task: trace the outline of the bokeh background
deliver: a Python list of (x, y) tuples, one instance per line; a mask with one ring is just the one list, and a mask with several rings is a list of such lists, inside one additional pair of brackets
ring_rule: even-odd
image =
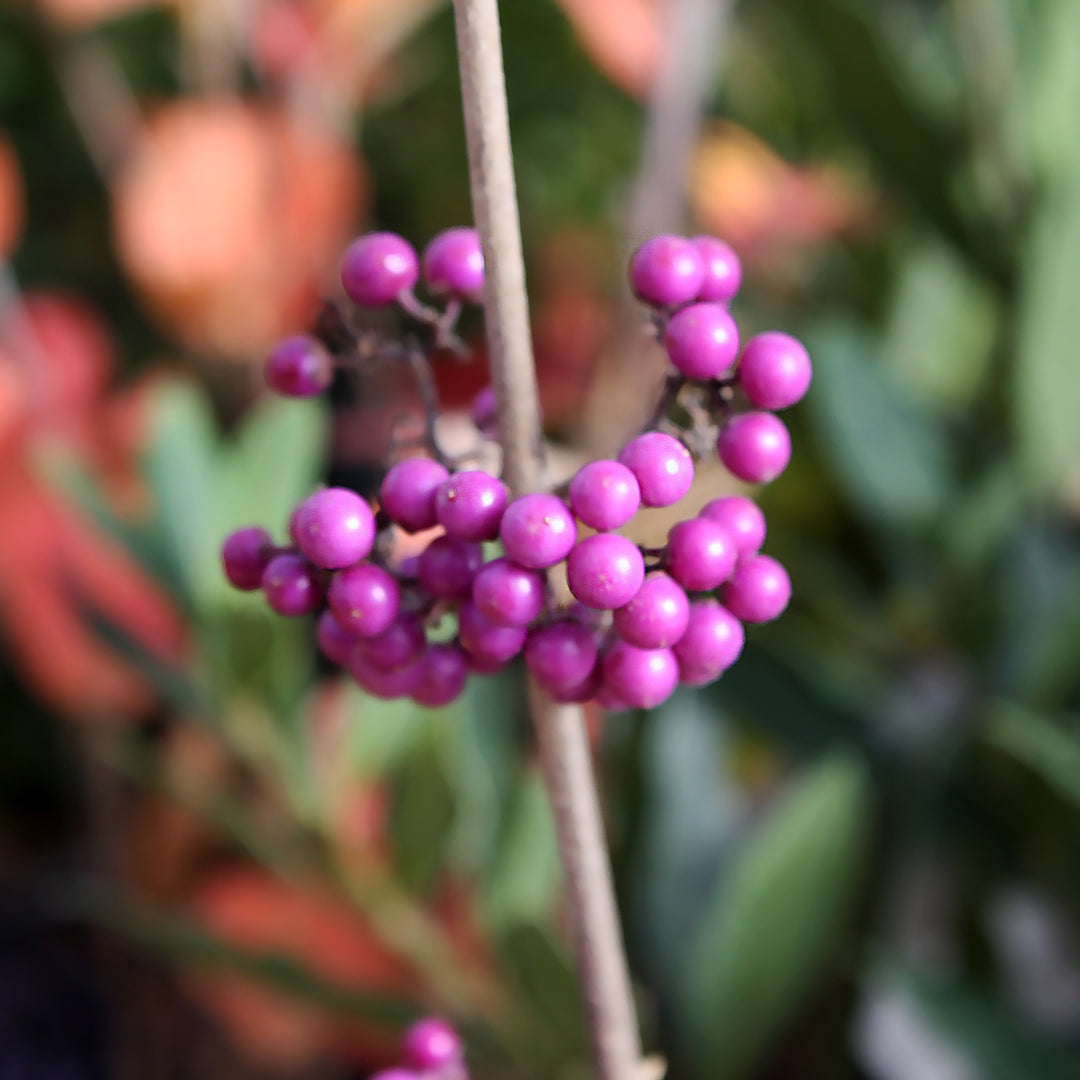
[[(625, 293), (625, 254), (646, 231), (689, 228), (724, 236), (743, 257), (747, 280), (734, 308), (745, 334), (776, 327), (805, 336), (816, 364), (815, 388), (792, 414), (796, 460), (761, 496), (771, 522), (767, 549), (790, 566), (797, 597), (784, 620), (752, 632), (744, 658), (718, 684), (651, 713), (589, 717), (646, 1044), (669, 1060), (671, 1080), (1071, 1080), (1080, 1075), (1080, 284), (1080, 3), (1063, 0), (503, 0), (506, 66), (542, 396), (555, 462), (610, 450), (649, 408), (658, 364)], [(435, 713), (368, 700), (314, 657), (310, 632), (224, 587), (216, 547), (231, 526), (263, 521), (283, 530), (288, 508), (320, 480), (376, 484), (396, 409), (409, 406), (408, 387), (383, 379), (323, 406), (271, 400), (259, 384), (267, 345), (315, 320), (348, 237), (367, 226), (397, 229), (416, 243), (470, 217), (451, 10), (438, 0), (23, 0), (0, 10), (0, 1078), (359, 1078), (392, 1060), (400, 1027), (423, 1012), (447, 1014), (466, 1032), (476, 1078), (583, 1077), (589, 1073), (555, 847), (516, 672), (471, 687), (463, 705)], [(438, 368), (447, 411), (463, 408), (485, 380), (481, 326), (467, 322), (474, 360)], [(703, 503), (731, 483), (706, 469), (692, 497)]]

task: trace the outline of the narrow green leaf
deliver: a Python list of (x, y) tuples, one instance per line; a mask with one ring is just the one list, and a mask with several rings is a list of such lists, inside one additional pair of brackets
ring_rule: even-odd
[(1065, 799), (1080, 809), (1080, 731), (1056, 724), (1038, 714), (1011, 703), (999, 703), (992, 713), (984, 731), (984, 739), (1026, 766)]
[(427, 893), (434, 887), (442, 870), (454, 822), (456, 804), (445, 764), (437, 746), (427, 741), (407, 757), (393, 779), (392, 785), (389, 829), (396, 873), (405, 886), (419, 894)]

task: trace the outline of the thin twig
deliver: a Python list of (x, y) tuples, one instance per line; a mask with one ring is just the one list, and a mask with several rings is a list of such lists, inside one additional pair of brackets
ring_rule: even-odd
[[(481, 237), (487, 271), (485, 311), (490, 363), (497, 403), (504, 476), (514, 495), (540, 489), (544, 479), (544, 458), (509, 131), (497, 0), (454, 0), (474, 217)], [(640, 1068), (641, 1051), (624, 949), (581, 707), (554, 705), (534, 682), (529, 685), (530, 702), (567, 880), (582, 985), (598, 1080), (632, 1080)]]

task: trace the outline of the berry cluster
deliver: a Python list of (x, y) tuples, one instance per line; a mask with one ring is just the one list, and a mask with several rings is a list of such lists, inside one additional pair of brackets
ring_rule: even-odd
[[(758, 505), (741, 495), (715, 499), (697, 515), (673, 526), (662, 549), (643, 548), (619, 533), (643, 507), (671, 507), (685, 498), (694, 480), (694, 455), (714, 450), (731, 473), (748, 483), (768, 483), (785, 469), (792, 449), (787, 429), (774, 412), (800, 400), (811, 382), (811, 360), (799, 342), (783, 333), (763, 333), (743, 345), (727, 306), (741, 284), (741, 266), (733, 251), (720, 240), (662, 235), (647, 241), (633, 256), (629, 275), (674, 368), (652, 422), (613, 459), (588, 462), (558, 493), (529, 493), (512, 500), (500, 478), (480, 468), (459, 468), (430, 444), (428, 456), (408, 457), (391, 466), (380, 488), (377, 513), (355, 492), (340, 488), (321, 489), (295, 508), (289, 524), (291, 547), (278, 549), (263, 528), (243, 528), (224, 541), (223, 560), (228, 579), (239, 589), (261, 589), (273, 610), (291, 616), (320, 611), (316, 639), (326, 658), (348, 668), (363, 690), (382, 698), (410, 697), (424, 706), (444, 706), (460, 695), (470, 673), (493, 674), (522, 653), (528, 669), (550, 695), (563, 703), (596, 700), (611, 709), (654, 707), (680, 684), (699, 686), (715, 680), (740, 656), (745, 624), (769, 621), (785, 610), (791, 583), (782, 565), (760, 552), (767, 526)], [(406, 313), (445, 337), (464, 302), (478, 302), (484, 287), (483, 255), (474, 229), (452, 229), (435, 237), (420, 260), (405, 240), (387, 232), (362, 236), (347, 249), (341, 275), (346, 294), (362, 308), (398, 303)], [(336, 361), (317, 339), (301, 335), (278, 345), (267, 362), (267, 380), (278, 392), (305, 397), (328, 387)], [(498, 422), (491, 389), (480, 393), (471, 414), (481, 436), (494, 438)], [(437, 529), (420, 555), (395, 559), (396, 537)], [(447, 303), (441, 312), (423, 305), (412, 291), (421, 277), (429, 292)], [(449, 618), (457, 624), (452, 640), (430, 640)], [(563, 603), (555, 568), (562, 566), (573, 602)], [(693, 426), (681, 429), (668, 418), (678, 403)], [(498, 540), (502, 554), (484, 550)]]
[(450, 1024), (439, 1018), (426, 1018), (415, 1022), (404, 1034), (401, 1050), (402, 1062), (401, 1066), (383, 1070), (373, 1075), (369, 1080), (468, 1080), (468, 1072), (464, 1063), (464, 1049), (461, 1038)]

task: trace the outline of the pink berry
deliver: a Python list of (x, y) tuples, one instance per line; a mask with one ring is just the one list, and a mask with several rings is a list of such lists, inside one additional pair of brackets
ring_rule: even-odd
[(679, 502), (689, 491), (693, 483), (694, 467), (690, 453), (680, 441), (662, 432), (651, 431), (637, 437), (625, 446), (619, 456), (619, 462), (628, 467), (638, 480), (643, 504), (648, 507), (665, 507)]
[(705, 264), (697, 248), (685, 237), (663, 234), (645, 241), (632, 256), (630, 267), (630, 280), (635, 294), (647, 303), (662, 307), (676, 306), (693, 300), (698, 296), (705, 279)]
[(465, 688), (468, 676), (468, 665), (461, 649), (453, 645), (439, 643), (430, 645), (419, 662), (419, 680), (412, 692), (412, 698), (419, 704), (432, 708), (448, 705), (459, 697)]
[(327, 593), (327, 598), (331, 611), (344, 629), (359, 637), (375, 637), (385, 632), (395, 620), (400, 609), (400, 592), (396, 580), (382, 568), (369, 563), (362, 563), (337, 572), (333, 577)]
[(555, 565), (567, 557), (574, 545), (577, 533), (575, 522), (565, 503), (556, 496), (544, 493), (525, 494), (511, 502), (502, 518), (500, 536), (507, 556), (521, 565), (533, 569), (544, 569)]
[(734, 476), (749, 483), (761, 484), (770, 482), (781, 474), (789, 462), (791, 454), (791, 438), (784, 423), (770, 412), (749, 412), (730, 418), (718, 438), (719, 455), (723, 463)]
[(778, 617), (785, 609), (790, 601), (792, 590), (790, 578), (783, 566), (777, 560), (765, 555), (755, 555), (739, 563), (723, 591), (723, 601), (732, 614), (745, 622), (756, 623), (768, 622)]
[(721, 304), (700, 302), (692, 304), (678, 311), (670, 320), (665, 331), (664, 342), (669, 358), (676, 369), (688, 378), (695, 380), (708, 380), (720, 378), (730, 370), (738, 354), (739, 336), (736, 324), (726, 309)]
[(482, 470), (471, 470), (453, 474), (441, 483), (435, 492), (435, 509), (438, 522), (445, 528), (447, 535), (461, 540), (478, 541), (494, 539), (499, 535), (499, 527), (507, 502), (507, 489), (499, 479)]
[(248, 527), (237, 530), (229, 535), (223, 543), (221, 551), (222, 564), (226, 577), (235, 588), (245, 591), (253, 591), (261, 588), (264, 571), (267, 565), (274, 556), (275, 550), (271, 536), (266, 530), (258, 527)]
[(668, 699), (678, 684), (680, 670), (671, 649), (639, 649), (622, 641), (616, 641), (608, 651), (602, 660), (603, 682), (628, 708), (653, 708)]
[(454, 601), (466, 600), (471, 598), (473, 582), (483, 562), (483, 551), (478, 543), (459, 540), (446, 536), (435, 537), (419, 558), (418, 578), (421, 585), (433, 596), (439, 599)]
[(299, 616), (307, 614), (317, 609), (322, 600), (322, 588), (315, 568), (299, 554), (287, 553), (275, 556), (266, 566), (262, 580), (262, 588), (270, 607), (279, 614), (287, 616)]
[(739, 362), (738, 373), (739, 382), (749, 401), (758, 408), (773, 410), (783, 409), (795, 404), (806, 394), (812, 380), (812, 367), (808, 352), (798, 340), (786, 334), (778, 332), (768, 332), (756, 336), (747, 343)]
[(742, 282), (742, 265), (737, 255), (729, 245), (723, 241), (709, 236), (698, 236), (690, 240), (702, 258), (705, 266), (705, 277), (697, 298), (703, 301), (727, 303), (737, 294)]
[(499, 626), (486, 619), (472, 602), (467, 602), (459, 608), (459, 642), (464, 649), (483, 662), (498, 664), (507, 662), (518, 654), (524, 646), (528, 632), (522, 627)]
[(567, 576), (569, 587), (575, 598), (588, 607), (600, 610), (614, 610), (630, 602), (642, 585), (644, 578), (644, 561), (640, 551), (630, 540), (616, 534), (604, 533), (588, 537), (574, 547), (567, 561)]
[(573, 619), (560, 619), (531, 632), (525, 645), (524, 656), (527, 667), (542, 687), (554, 697), (574, 692), (585, 684), (596, 666), (598, 651), (595, 636), (592, 631)]
[(737, 555), (735, 545), (723, 527), (708, 518), (700, 517), (676, 524), (669, 531), (664, 565), (673, 578), (690, 592), (711, 591), (729, 578), (735, 566)]
[(462, 1060), (464, 1055), (464, 1049), (461, 1038), (450, 1024), (440, 1018), (424, 1018), (414, 1023), (406, 1032), (403, 1039), (402, 1055), (405, 1065), (421, 1070), (436, 1070)]
[(435, 295), (448, 295), (477, 304), (482, 302), (484, 297), (485, 273), (484, 257), (477, 229), (466, 227), (456, 227), (441, 232), (430, 241), (423, 255), (423, 279)]
[(413, 288), (419, 276), (419, 265), (416, 253), (410, 244), (397, 234), (386, 232), (377, 232), (364, 235), (353, 241), (346, 250), (341, 267), (341, 281), (346, 294), (356, 303), (365, 307), (378, 307), (392, 303), (402, 292)]
[(435, 502), (437, 488), (449, 475), (448, 470), (441, 464), (428, 458), (416, 457), (397, 462), (387, 473), (380, 488), (380, 504), (392, 521), (409, 532), (417, 532), (434, 526), (437, 522)]
[(700, 511), (700, 516), (714, 521), (724, 528), (734, 543), (739, 558), (758, 553), (766, 537), (766, 520), (764, 514), (755, 502), (743, 496), (726, 496), (711, 501)]
[(340, 569), (354, 564), (368, 555), (372, 548), (376, 531), (374, 516), (366, 501), (354, 491), (344, 488), (327, 488), (313, 494), (298, 507), (294, 524), (297, 544), (301, 552), (315, 565), (325, 569)]
[(392, 700), (412, 695), (420, 684), (423, 673), (423, 665), (421, 659), (393, 670), (388, 670), (378, 667), (365, 658), (361, 653), (354, 651), (349, 662), (349, 670), (358, 685), (370, 695), (386, 700)]
[(628, 523), (635, 515), (641, 503), (640, 486), (632, 471), (618, 461), (598, 460), (584, 465), (570, 481), (568, 495), (571, 508), (578, 519), (590, 528), (602, 531), (617, 529)]
[(667, 573), (654, 572), (649, 574), (638, 592), (629, 603), (614, 612), (614, 630), (623, 641), (642, 649), (669, 648), (680, 639), (686, 628), (689, 610), (689, 602), (685, 592)]
[(354, 639), (355, 652), (367, 663), (382, 670), (391, 671), (415, 662), (423, 653), (426, 643), (424, 628), (418, 617), (410, 612), (401, 611), (391, 625), (379, 635), (368, 638)]
[(545, 594), (545, 580), (539, 572), (523, 567), (509, 559), (499, 558), (485, 564), (474, 578), (472, 596), (478, 610), (490, 621), (498, 625), (524, 627), (537, 618), (543, 609)]
[(333, 377), (333, 361), (325, 347), (316, 339), (308, 335), (296, 335), (285, 339), (276, 345), (267, 358), (264, 371), (266, 381), (270, 388), (279, 394), (292, 397), (311, 397), (324, 392), (329, 386)]
[(736, 617), (713, 598), (691, 603), (686, 633), (672, 648), (680, 667), (680, 679), (685, 685), (700, 686), (714, 681), (737, 660), (743, 648), (745, 637), (742, 625)]
[(333, 663), (342, 666), (347, 664), (358, 639), (342, 627), (330, 610), (324, 610), (317, 621), (316, 632), (316, 642), (323, 655)]

